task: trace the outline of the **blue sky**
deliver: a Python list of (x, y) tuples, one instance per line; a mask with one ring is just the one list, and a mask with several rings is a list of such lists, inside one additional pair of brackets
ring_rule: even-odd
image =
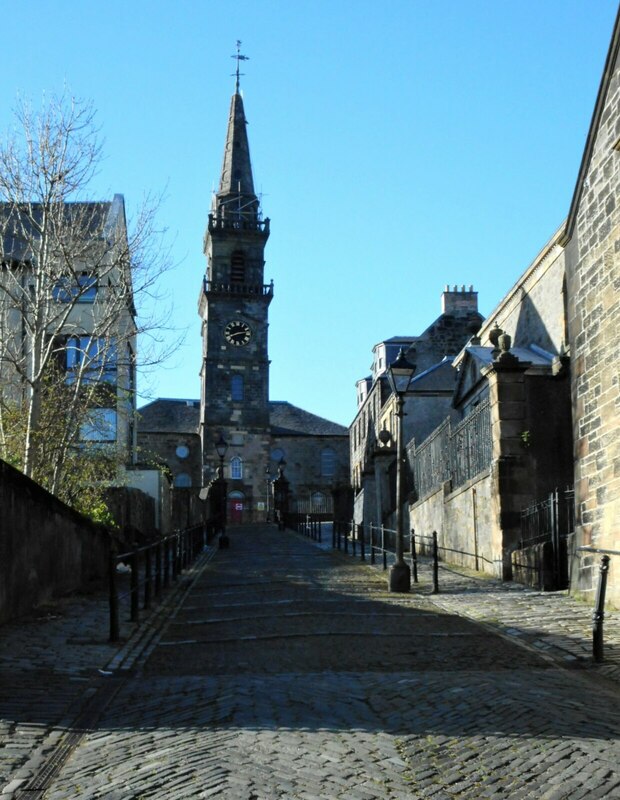
[(161, 289), (175, 303), (170, 326), (186, 331), (185, 343), (167, 363), (140, 381), (143, 402), (152, 397), (198, 397), (201, 349), (197, 299), (205, 264), (201, 245), (212, 193), (219, 177), (233, 77), (235, 41), (241, 38), (248, 60), (242, 82), (256, 187), (271, 222), (265, 278), (276, 281), (270, 317), (271, 399), (286, 400), (346, 425), (355, 415), (355, 381), (369, 373), (372, 345), (389, 336), (419, 334), (440, 313), (440, 294), (445, 284), (474, 284), (482, 314), (488, 314), (566, 217), (617, 9), (617, 0), (333, 0), (142, 1), (94, 3), (1, 0), (4, 25), (19, 32), (4, 63), (0, 99), (0, 131), (7, 128), (17, 92), (35, 100), (68, 86), (75, 95), (93, 100), (104, 141), (105, 161), (93, 186), (92, 199), (124, 193), (130, 215), (147, 192), (165, 192), (158, 219), (167, 229), (176, 264)]

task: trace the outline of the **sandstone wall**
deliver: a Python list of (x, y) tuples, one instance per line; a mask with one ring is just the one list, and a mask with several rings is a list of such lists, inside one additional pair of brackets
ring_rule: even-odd
[[(572, 390), (575, 461), (576, 543), (620, 551), (620, 378), (617, 365), (620, 352), (620, 122), (620, 72), (617, 51), (609, 66), (610, 78), (597, 126), (591, 136), (595, 136), (585, 174), (580, 175), (581, 190), (573, 235), (567, 246), (567, 269), (569, 293), (569, 325), (571, 349)], [(588, 556), (579, 560), (573, 583), (580, 591), (591, 595), (596, 587), (598, 558)], [(609, 600), (620, 607), (620, 555), (611, 558), (609, 581)]]
[(91, 582), (105, 578), (107, 574), (110, 537), (106, 529), (93, 523), (68, 507), (21, 473), (0, 460), (0, 622), (24, 615), (33, 608), (53, 598), (84, 588)]

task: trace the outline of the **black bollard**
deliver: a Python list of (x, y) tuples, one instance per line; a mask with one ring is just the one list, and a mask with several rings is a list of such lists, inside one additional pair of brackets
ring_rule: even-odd
[(592, 615), (593, 623), (593, 657), (595, 661), (599, 663), (604, 660), (604, 650), (603, 631), (605, 612), (604, 612), (606, 588), (610, 557), (607, 555), (602, 555), (599, 570), (600, 574), (596, 597), (596, 604)]
[(413, 528), (411, 530), (410, 544), (410, 548), (411, 562), (413, 582), (418, 584), (418, 578), (417, 557), (415, 539), (415, 532)]
[(433, 586), (432, 593), (435, 594), (439, 593), (438, 573), (439, 569), (438, 560), (438, 549), (437, 532), (433, 530), (432, 535), (432, 556), (433, 562), (432, 566), (433, 576)]

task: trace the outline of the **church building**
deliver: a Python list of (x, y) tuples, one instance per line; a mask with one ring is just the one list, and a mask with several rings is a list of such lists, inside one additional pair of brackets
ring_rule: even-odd
[[(265, 249), (270, 233), (270, 219), (264, 218), (254, 186), (244, 108), (237, 75), (236, 89), (231, 101), (221, 177), (208, 218), (203, 247), (207, 262), (199, 293), (198, 309), (202, 324), (201, 400), (197, 401), (160, 399), (140, 409), (139, 435), (146, 452), (157, 456), (171, 471), (175, 485), (188, 486), (189, 471), (167, 456), (176, 449), (169, 436), (177, 425), (162, 418), (179, 417), (177, 406), (182, 407), (181, 453), (188, 451), (187, 463), (197, 460), (194, 451), (200, 442), (201, 473), (191, 479), (191, 487), (206, 486), (216, 475), (222, 463), (228, 491), (228, 518), (231, 523), (272, 519), (273, 481), (281, 470), (289, 483), (290, 510), (331, 514), (333, 492), (349, 483), (348, 429), (287, 403), (269, 400), (268, 311), (274, 296), (274, 284), (264, 282)], [(182, 480), (175, 472), (182, 469)]]

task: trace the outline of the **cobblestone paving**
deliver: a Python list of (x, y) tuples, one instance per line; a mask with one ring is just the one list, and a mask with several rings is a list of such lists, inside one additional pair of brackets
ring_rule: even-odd
[[(45, 796), (50, 799), (229, 798), (242, 800), (303, 799), (372, 800), (376, 798), (499, 798), (549, 800), (620, 797), (619, 695), (570, 662), (562, 670), (530, 648), (523, 648), (438, 604), (424, 590), (403, 596), (387, 594), (383, 574), (343, 556), (322, 550), (294, 534), (258, 529), (232, 532), (231, 547), (203, 565), (200, 576), (142, 656), (95, 728), (82, 739)], [(459, 593), (439, 597), (449, 605)]]

